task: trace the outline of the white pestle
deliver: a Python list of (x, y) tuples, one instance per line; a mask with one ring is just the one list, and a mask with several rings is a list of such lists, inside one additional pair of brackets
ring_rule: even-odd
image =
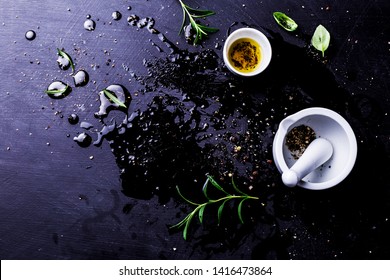
[(294, 164), (289, 170), (283, 172), (282, 176), (282, 180), (285, 185), (289, 187), (293, 187), (297, 185), (300, 180), (320, 166), (330, 159), (333, 153), (333, 147), (331, 143), (327, 140), (323, 138), (317, 138), (311, 142), (302, 155)]

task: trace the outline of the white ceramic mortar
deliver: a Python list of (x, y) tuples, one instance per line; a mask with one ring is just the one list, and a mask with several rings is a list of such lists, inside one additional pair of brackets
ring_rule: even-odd
[[(355, 163), (357, 154), (357, 144), (355, 135), (352, 129), (346, 120), (334, 111), (325, 108), (313, 107), (298, 112), (288, 117), (281, 121), (273, 142), (273, 154), (275, 163), (278, 169), (282, 174), (288, 171), (297, 161), (292, 155), (286, 145), (286, 136), (291, 129), (300, 125), (305, 125), (311, 127), (315, 132), (317, 138), (323, 138), (329, 141), (333, 148), (332, 157), (300, 180), (297, 185), (307, 189), (318, 190), (330, 188), (338, 184), (346, 178), (351, 171)], [(314, 161), (306, 164), (315, 165)], [(317, 151), (320, 156), (321, 151)], [(310, 170), (310, 166), (306, 169)]]

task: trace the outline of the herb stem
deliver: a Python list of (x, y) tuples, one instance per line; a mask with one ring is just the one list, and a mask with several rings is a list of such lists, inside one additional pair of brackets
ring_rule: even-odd
[(232, 195), (224, 197), (214, 200), (211, 200), (203, 204), (208, 204), (217, 203), (225, 200), (234, 199), (246, 198), (251, 199), (260, 199), (257, 197), (242, 195)]
[[(250, 196), (239, 190), (232, 179), (232, 184), (235, 191), (239, 193), (239, 195), (234, 194), (230, 194), (221, 187), (211, 176), (207, 175), (207, 179), (202, 189), (204, 195), (207, 201), (203, 203), (196, 203), (184, 197), (180, 191), (179, 187), (176, 188), (180, 197), (190, 204), (196, 206), (194, 210), (189, 213), (185, 218), (178, 223), (169, 228), (179, 228), (184, 227), (183, 232), (183, 237), (186, 241), (189, 226), (194, 216), (198, 214), (200, 222), (203, 223), (203, 216), (205, 208), (210, 205), (216, 204), (220, 204), (218, 211), (218, 225), (220, 224), (221, 218), (223, 211), (224, 207), (228, 201), (233, 200), (240, 200), (237, 210), (239, 219), (241, 223), (243, 223), (242, 212), (242, 205), (244, 201), (251, 199), (258, 200), (258, 197)], [(207, 193), (207, 189), (208, 183), (209, 183), (226, 196), (215, 199), (210, 199)]]
[(213, 33), (218, 31), (218, 29), (216, 28), (208, 27), (204, 25), (197, 23), (194, 18), (204, 18), (215, 14), (215, 12), (210, 10), (203, 10), (191, 8), (191, 7), (187, 5), (181, 0), (179, 0), (183, 13), (183, 17), (182, 24), (180, 29), (179, 34), (183, 31), (188, 16), (188, 18), (190, 23), (193, 29), (195, 30), (196, 34), (193, 44), (195, 45), (200, 41), (203, 39), (203, 35), (207, 37), (208, 33)]

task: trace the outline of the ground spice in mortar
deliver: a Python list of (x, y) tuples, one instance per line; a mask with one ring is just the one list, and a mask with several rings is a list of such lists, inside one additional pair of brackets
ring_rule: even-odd
[(316, 135), (314, 131), (311, 127), (304, 125), (300, 125), (290, 130), (286, 137), (286, 144), (292, 155), (294, 159), (298, 159), (303, 153), (311, 142), (315, 139), (316, 139)]

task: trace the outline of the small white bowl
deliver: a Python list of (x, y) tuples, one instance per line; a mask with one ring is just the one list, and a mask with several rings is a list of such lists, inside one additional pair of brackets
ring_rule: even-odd
[(276, 166), (281, 173), (288, 171), (296, 161), (291, 154), (285, 143), (286, 136), (291, 129), (300, 125), (306, 125), (310, 127), (315, 131), (317, 138), (323, 138), (329, 141), (333, 147), (333, 154), (329, 160), (298, 182), (298, 186), (308, 189), (315, 190), (320, 190), (329, 188), (338, 184), (346, 178), (351, 171), (355, 163), (357, 155), (357, 143), (355, 135), (352, 129), (346, 120), (334, 111), (324, 108), (315, 107), (302, 110), (288, 117), (281, 121), (273, 142), (273, 155)]
[[(269, 64), (271, 60), (272, 54), (272, 50), (271, 45), (267, 37), (263, 33), (258, 30), (253, 28), (249, 28), (245, 27), (246, 28), (241, 28), (236, 30), (229, 35), (225, 42), (223, 52), (223, 57), (225, 64), (230, 71), (235, 74), (242, 76), (254, 76), (259, 74), (265, 70)], [(254, 71), (248, 72), (241, 72), (235, 69), (231, 64), (229, 60), (229, 55), (228, 53), (231, 46), (237, 39), (248, 38), (256, 41), (259, 45), (261, 49), (261, 57), (260, 64)]]

